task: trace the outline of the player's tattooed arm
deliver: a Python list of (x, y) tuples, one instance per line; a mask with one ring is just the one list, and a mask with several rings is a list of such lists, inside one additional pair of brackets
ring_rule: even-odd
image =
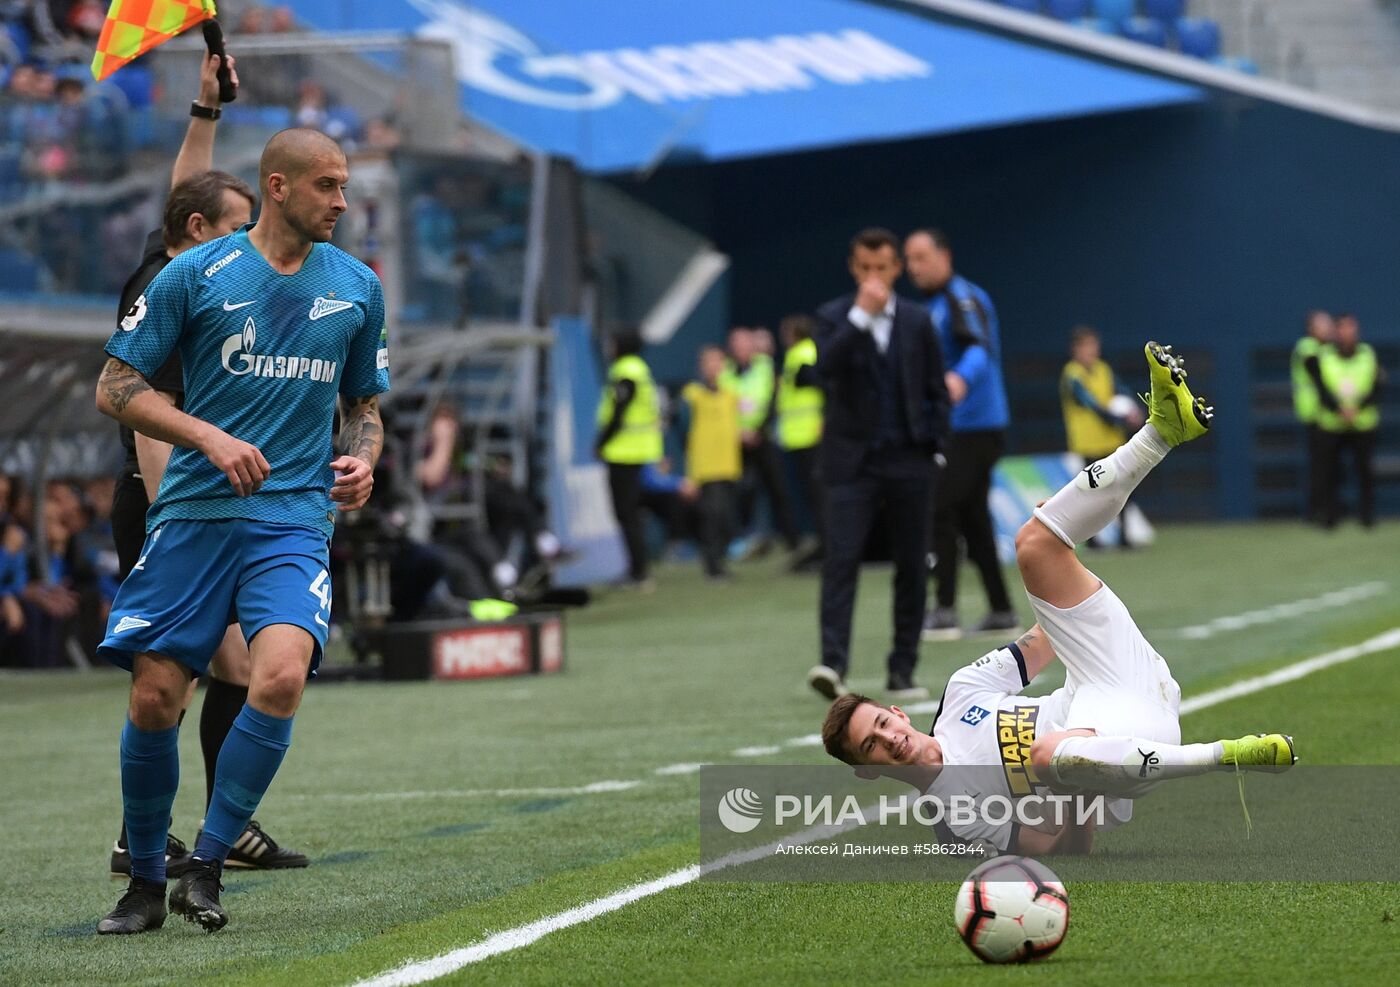
[(342, 405), (341, 448), (344, 453), (362, 460), (372, 468), (376, 465), (383, 448), (384, 434), (377, 394), (362, 397), (346, 398)]
[(98, 386), (98, 403), (99, 409), (116, 417), (120, 416), (137, 396), (152, 389), (140, 372), (128, 364), (114, 357), (109, 357), (100, 375)]
[(1054, 650), (1041, 625), (1036, 624), (1017, 639), (1016, 644), (1024, 660), (1027, 680), (1032, 680), (1056, 658)]
[(363, 397), (347, 398), (342, 401), (340, 438), (342, 455), (329, 464), (337, 475), (330, 492), (330, 497), (342, 511), (358, 510), (368, 501), (373, 485), (373, 469), (382, 451), (384, 435), (377, 394)]

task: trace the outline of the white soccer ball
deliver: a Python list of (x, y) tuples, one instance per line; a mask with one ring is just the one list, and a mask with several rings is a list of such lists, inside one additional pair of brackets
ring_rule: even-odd
[(1138, 405), (1131, 397), (1121, 394), (1116, 394), (1107, 402), (1107, 411), (1116, 418), (1132, 420), (1137, 416)]
[(1034, 860), (1017, 856), (1000, 856), (980, 865), (971, 872), (957, 895), (954, 911), (955, 924), (959, 934), (974, 954), (987, 963), (1025, 962), (1046, 957), (1060, 945), (1066, 935), (1069, 919), (1069, 901), (1063, 884), (1049, 868)]

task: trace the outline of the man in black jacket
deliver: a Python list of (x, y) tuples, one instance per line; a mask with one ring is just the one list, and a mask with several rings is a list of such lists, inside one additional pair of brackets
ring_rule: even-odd
[(892, 286), (901, 273), (897, 239), (886, 229), (866, 229), (852, 239), (848, 265), (858, 289), (818, 309), (817, 370), (827, 394), (822, 455), (828, 514), (820, 609), (822, 660), (808, 674), (809, 685), (829, 700), (844, 694), (856, 584), (865, 544), (876, 515), (883, 509), (890, 531), (894, 563), (894, 643), (888, 659), (888, 696), (906, 701), (928, 695), (912, 681), (926, 600), (924, 548), (934, 461), (946, 436), (949, 404), (939, 344), (925, 307), (894, 295)]

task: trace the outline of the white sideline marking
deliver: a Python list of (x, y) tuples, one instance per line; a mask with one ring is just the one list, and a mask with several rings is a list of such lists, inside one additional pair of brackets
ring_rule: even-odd
[(823, 742), (820, 734), (809, 734), (803, 736), (790, 739), (784, 742), (783, 746), (790, 747), (798, 747), (821, 746)]
[(664, 776), (690, 774), (698, 772), (705, 764), (697, 762), (682, 762), (661, 767), (654, 770), (654, 774)]
[(640, 780), (606, 780), (575, 787), (549, 787), (506, 789), (453, 789), (386, 792), (301, 794), (293, 793), (281, 797), (290, 800), (341, 801), (346, 802), (373, 801), (394, 801), (424, 799), (451, 799), (541, 797), (581, 795), (627, 791), (642, 784)]
[(1367, 655), (1400, 647), (1400, 626), (1382, 633), (1360, 644), (1345, 647), (1277, 669), (1272, 672), (1245, 680), (1186, 699), (1181, 703), (1180, 714), (1185, 715), (1284, 683), (1300, 679), (1317, 671)]
[(732, 752), (732, 756), (739, 757), (760, 757), (778, 753), (782, 748), (777, 745), (757, 745), (753, 746), (743, 747), (737, 749)]
[[(552, 932), (588, 921), (665, 890), (694, 882), (703, 874), (772, 854), (777, 843), (723, 857), (703, 867), (693, 865), (558, 914), (493, 935), (474, 945), (458, 949), (427, 960), (413, 961), (373, 978), (356, 982), (352, 987), (406, 987), (439, 978), (481, 960), (529, 945)], [(1378, 652), (1400, 647), (1400, 626), (1356, 645), (1348, 646), (1182, 701), (1180, 713), (1185, 715), (1309, 675), (1320, 670)], [(799, 845), (830, 837), (865, 822), (813, 828), (778, 843)], [(910, 711), (933, 712), (938, 703), (915, 704)], [(599, 783), (631, 786), (640, 783)]]
[(1388, 590), (1388, 584), (1383, 581), (1373, 581), (1336, 590), (1314, 597), (1279, 604), (1238, 614), (1216, 618), (1203, 624), (1188, 626), (1164, 633), (1192, 640), (1204, 640), (1220, 634), (1276, 621), (1288, 619), (1326, 609), (1342, 607), (1354, 602), (1383, 594)]
[(457, 949), (427, 960), (410, 961), (395, 969), (366, 980), (356, 982), (352, 987), (409, 987), (445, 976), (473, 963), (532, 944), (551, 932), (586, 922), (668, 889), (691, 883), (705, 874), (772, 856), (779, 847), (803, 845), (832, 837), (865, 824), (876, 805), (861, 806), (861, 820), (814, 827), (783, 839), (743, 851), (736, 851), (704, 865), (692, 865), (566, 911), (491, 936), (474, 945)]

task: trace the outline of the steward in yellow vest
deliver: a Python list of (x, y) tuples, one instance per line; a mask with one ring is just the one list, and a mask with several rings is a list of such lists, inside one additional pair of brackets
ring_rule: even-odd
[(1069, 451), (1092, 461), (1103, 457), (1115, 450), (1126, 441), (1128, 422), (1111, 412), (1109, 406), (1117, 393), (1117, 384), (1111, 368), (1101, 357), (1100, 340), (1096, 330), (1080, 325), (1071, 335), (1071, 360), (1063, 368), (1060, 379), (1060, 395)]
[(1345, 478), (1342, 466), (1343, 453), (1349, 451), (1357, 469), (1357, 517), (1367, 528), (1374, 524), (1374, 458), (1377, 430), (1380, 422), (1379, 393), (1384, 383), (1384, 375), (1371, 346), (1359, 340), (1359, 324), (1354, 316), (1342, 315), (1336, 321), (1336, 338), (1334, 343), (1322, 345), (1317, 355), (1315, 380), (1319, 403), (1317, 425), (1324, 449), (1325, 479), (1320, 520), (1328, 529), (1336, 524), (1340, 514), (1340, 488)]
[(782, 375), (778, 385), (776, 404), (778, 442), (784, 450), (793, 451), (811, 448), (820, 442), (822, 431), (824, 395), (816, 379), (817, 347), (811, 337), (803, 337), (789, 345), (784, 356)]
[(648, 365), (637, 354), (626, 354), (618, 357), (610, 366), (607, 381), (598, 410), (598, 455), (604, 462), (637, 465), (659, 462), (663, 454), (663, 441), (658, 397)]
[(1335, 326), (1330, 313), (1316, 309), (1307, 316), (1305, 336), (1298, 341), (1291, 354), (1290, 371), (1295, 415), (1306, 431), (1307, 495), (1305, 520), (1320, 521), (1327, 486), (1331, 481), (1328, 473), (1326, 439), (1317, 423), (1321, 406), (1318, 391), (1320, 376), (1319, 357), (1322, 347), (1334, 340)]
[(626, 547), (630, 583), (645, 591), (651, 587), (642, 511), (642, 466), (660, 461), (664, 451), (658, 398), (650, 370), (640, 356), (642, 340), (636, 332), (623, 332), (612, 337), (613, 359), (598, 411), (597, 421), (599, 430), (595, 451), (608, 465), (609, 484), (614, 510)]
[(689, 418), (686, 452), (686, 476), (688, 493), (697, 500), (701, 555), (707, 577), (724, 578), (727, 574), (726, 562), (728, 547), (734, 533), (736, 485), (742, 474), (741, 436), (739, 400), (735, 391), (720, 385), (726, 363), (723, 351), (714, 345), (701, 349), (699, 360), (700, 380), (687, 384), (681, 393)]

